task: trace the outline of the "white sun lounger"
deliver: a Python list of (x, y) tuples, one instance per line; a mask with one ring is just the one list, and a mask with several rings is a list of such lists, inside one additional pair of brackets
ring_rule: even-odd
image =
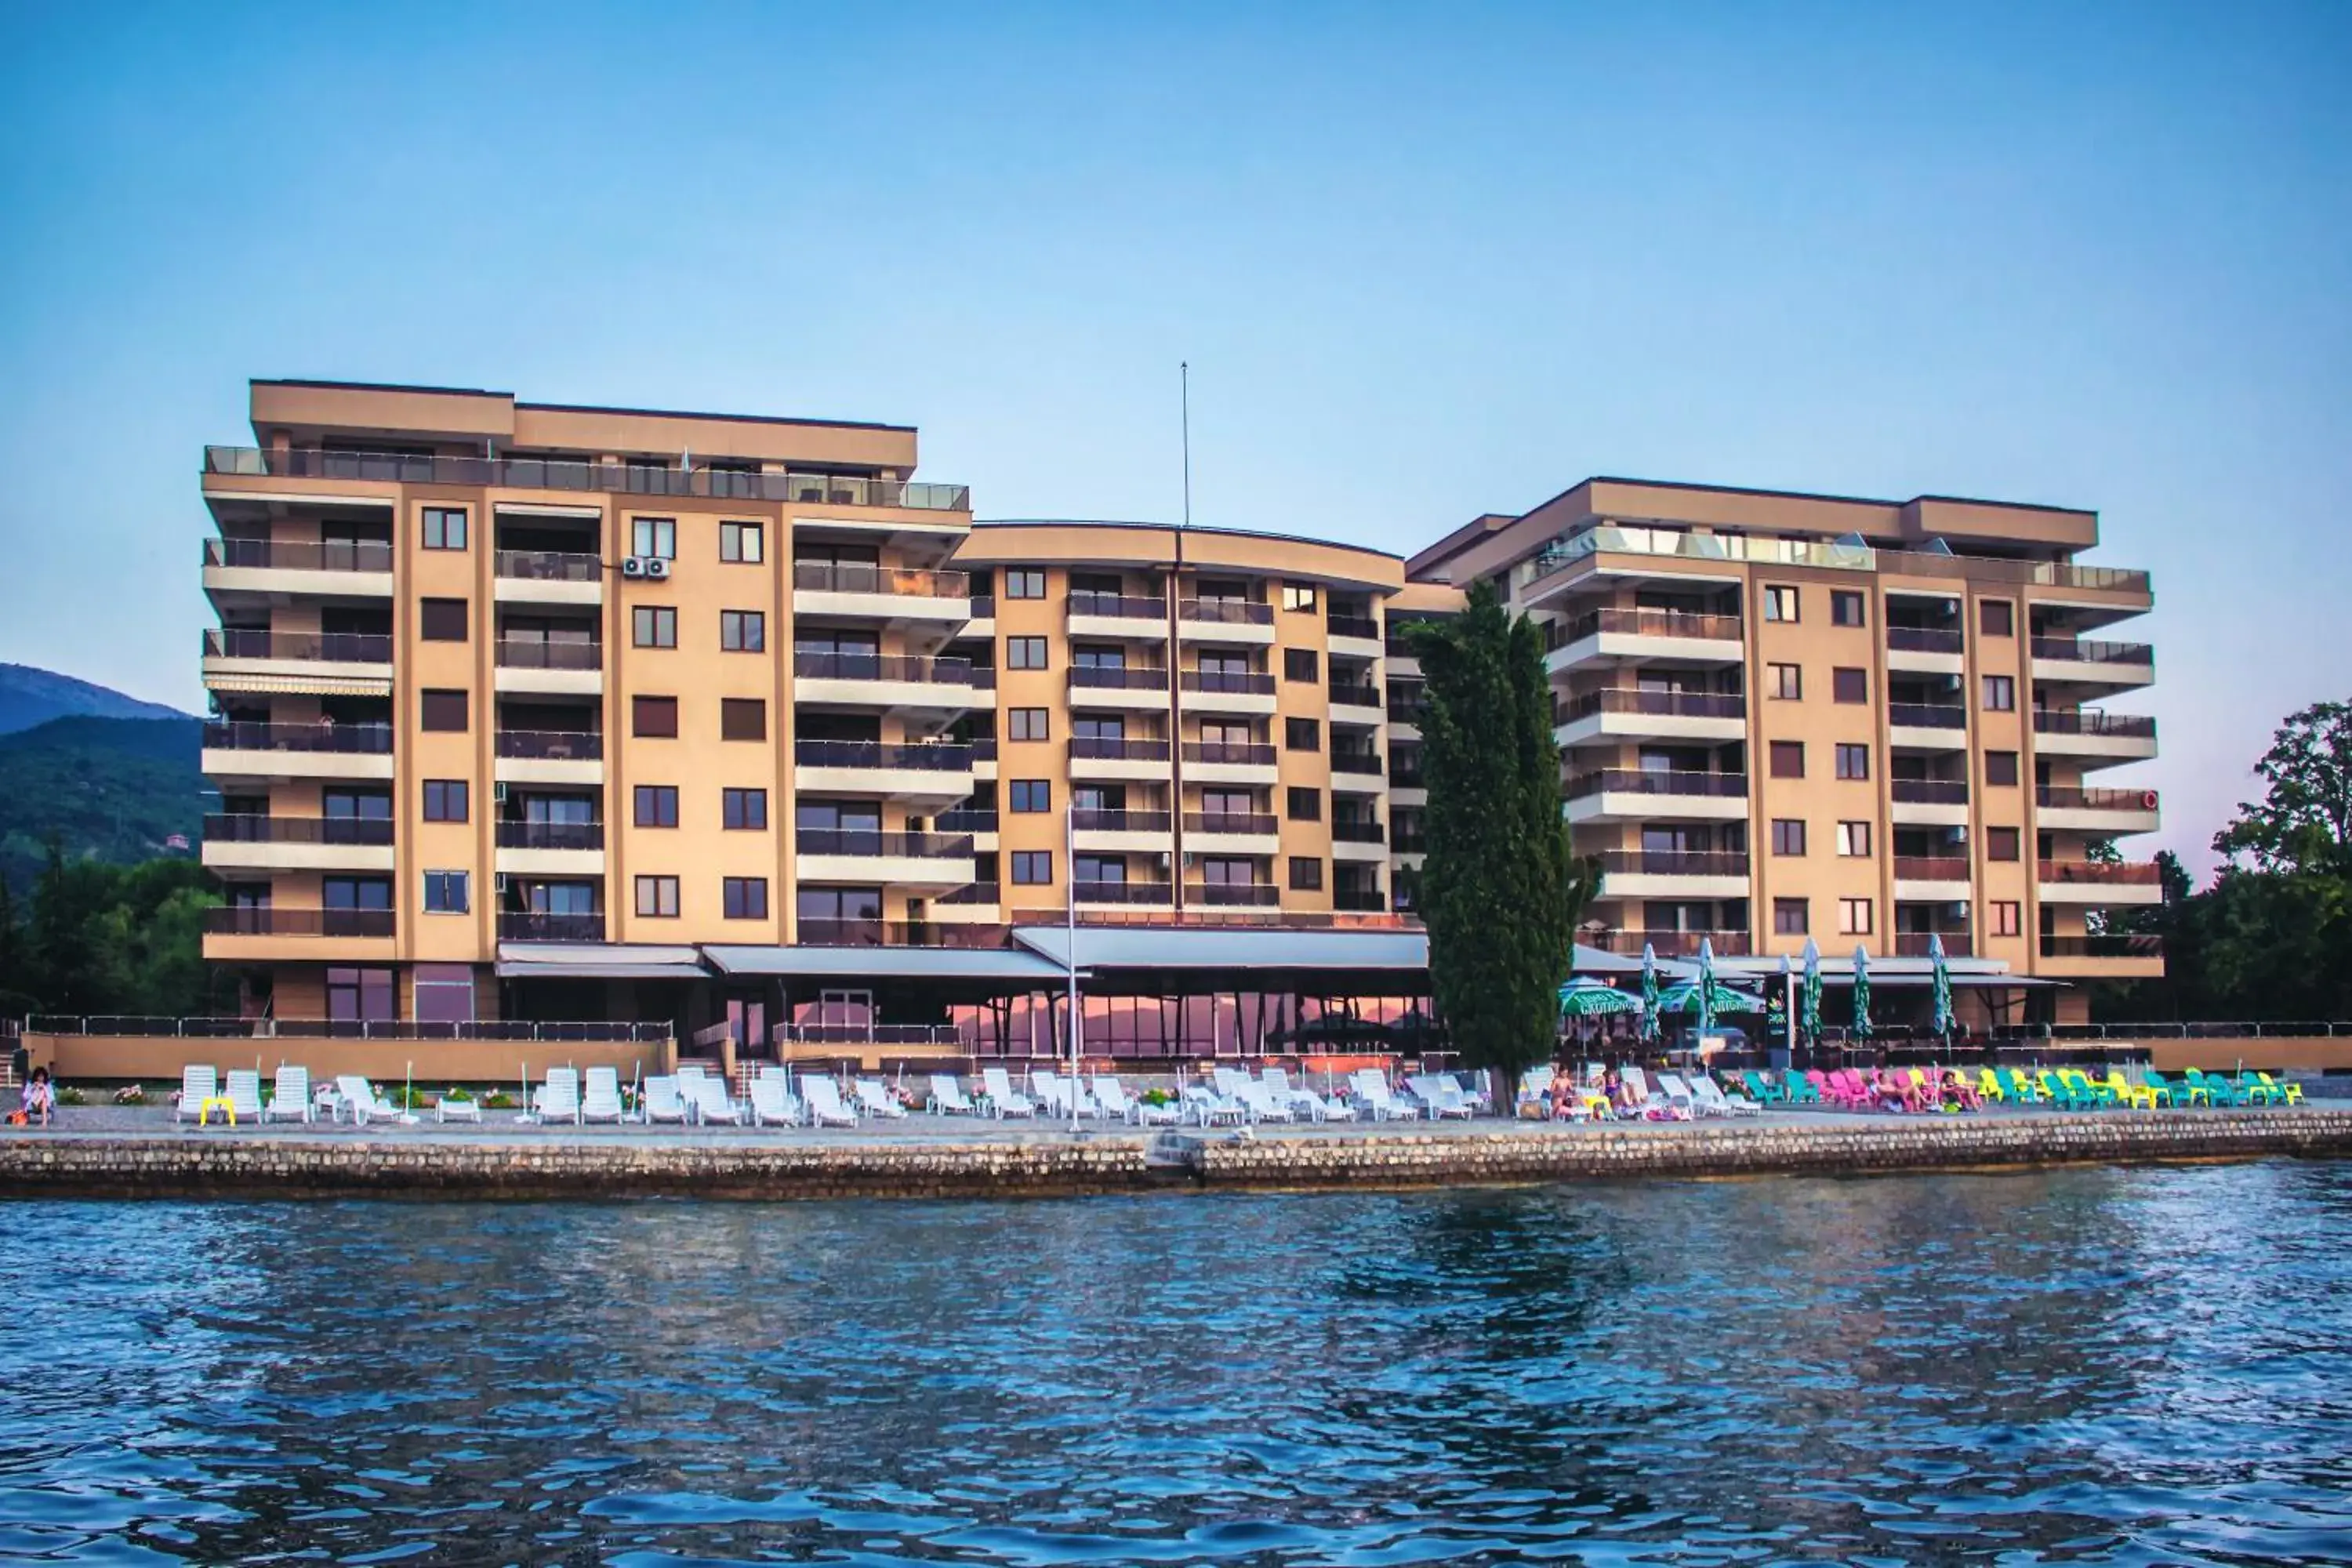
[(257, 1069), (232, 1069), (226, 1075), (225, 1094), (230, 1104), (232, 1115), (236, 1121), (260, 1122), (264, 1115), (260, 1088), (260, 1075)]
[(690, 1119), (691, 1109), (681, 1093), (677, 1078), (666, 1075), (645, 1079), (642, 1115), (646, 1124), (667, 1121), (684, 1124)]
[(282, 1065), (276, 1071), (271, 1093), (265, 1112), (265, 1120), (299, 1120), (307, 1123), (313, 1121), (315, 1112), (307, 1067)]
[(1629, 1065), (1622, 1069), (1622, 1079), (1632, 1097), (1636, 1110), (1646, 1119), (1693, 1120), (1696, 1114), (1685, 1098), (1680, 1105), (1662, 1091), (1654, 1094), (1642, 1068)]
[(857, 1124), (856, 1113), (841, 1101), (835, 1083), (829, 1077), (813, 1076), (803, 1080), (803, 1094), (813, 1124), (818, 1127), (831, 1125), (853, 1127)]
[(1204, 1128), (1224, 1123), (1240, 1125), (1251, 1120), (1251, 1109), (1246, 1102), (1206, 1086), (1192, 1084), (1182, 1087), (1180, 1096), (1184, 1114), (1195, 1120)]
[(1175, 1125), (1184, 1118), (1181, 1106), (1172, 1103), (1153, 1104), (1142, 1099), (1129, 1096), (1120, 1080), (1116, 1076), (1106, 1076), (1095, 1080), (1094, 1093), (1105, 1114), (1118, 1118), (1122, 1122), (1139, 1126)]
[(683, 1083), (685, 1089), (689, 1092), (698, 1121), (703, 1123), (718, 1122), (740, 1124), (742, 1114), (722, 1082), (717, 1079), (698, 1075)]
[(380, 1097), (367, 1079), (357, 1076), (339, 1076), (336, 1080), (338, 1089), (356, 1125), (365, 1126), (372, 1118), (413, 1123), (415, 1118), (404, 1112), (401, 1108)]
[(1700, 1073), (1692, 1075), (1688, 1085), (1699, 1107), (1716, 1115), (1755, 1115), (1760, 1113), (1760, 1106), (1746, 1094), (1728, 1094), (1710, 1077)]
[(1410, 1078), (1408, 1086), (1413, 1095), (1427, 1110), (1432, 1118), (1460, 1117), (1467, 1120), (1473, 1114), (1474, 1107), (1465, 1097), (1459, 1084), (1448, 1074), (1423, 1074)]
[(1069, 1117), (1072, 1112), (1070, 1086), (1054, 1071), (1043, 1069), (1032, 1069), (1028, 1075), (1030, 1094), (1045, 1110), (1056, 1117)]
[(575, 1068), (558, 1068), (548, 1070), (544, 1083), (534, 1094), (534, 1109), (542, 1122), (571, 1121), (577, 1125), (581, 1119), (579, 1076)]
[(1299, 1115), (1299, 1109), (1286, 1097), (1278, 1097), (1264, 1083), (1250, 1079), (1244, 1074), (1235, 1088), (1235, 1097), (1249, 1108), (1254, 1120), (1263, 1121), (1295, 1122)]
[(625, 1121), (625, 1110), (620, 1095), (616, 1069), (609, 1067), (592, 1067), (586, 1070), (583, 1091), (579, 1107), (580, 1121), (608, 1121), (617, 1124)]
[(1351, 1087), (1356, 1099), (1368, 1108), (1373, 1121), (1416, 1120), (1423, 1114), (1420, 1107), (1398, 1099), (1391, 1092), (1386, 1078), (1378, 1068), (1359, 1068), (1352, 1076)]
[(1036, 1104), (1013, 1088), (1006, 1069), (1000, 1068), (982, 1068), (983, 1088), (991, 1113), (998, 1119), (1017, 1116), (1034, 1116), (1037, 1112)]
[(173, 1121), (193, 1120), (200, 1116), (203, 1101), (217, 1097), (218, 1078), (215, 1068), (208, 1066), (184, 1066), (183, 1081), (179, 1101), (173, 1111)]
[(1678, 1073), (1662, 1070), (1657, 1076), (1656, 1088), (1669, 1106), (1688, 1109), (1694, 1119), (1706, 1116), (1728, 1114), (1727, 1109), (1720, 1110), (1710, 1107), (1697, 1096)]
[(756, 1126), (796, 1124), (799, 1120), (797, 1102), (790, 1096), (785, 1081), (781, 1075), (772, 1076), (764, 1071), (750, 1084), (750, 1108), (752, 1123)]
[(865, 1115), (890, 1119), (903, 1119), (908, 1112), (889, 1092), (887, 1086), (878, 1079), (860, 1078), (853, 1080), (852, 1089), (860, 1110)]
[(929, 1091), (927, 1109), (932, 1115), (979, 1115), (981, 1110), (966, 1094), (959, 1079), (953, 1074), (932, 1074), (929, 1079)]

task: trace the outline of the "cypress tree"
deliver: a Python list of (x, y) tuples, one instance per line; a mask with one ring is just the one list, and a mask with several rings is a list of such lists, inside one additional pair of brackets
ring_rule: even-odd
[(1559, 763), (1540, 634), (1533, 621), (1507, 615), (1489, 584), (1471, 588), (1464, 615), (1451, 621), (1414, 625), (1407, 632), (1426, 679), (1423, 756), (1427, 789), (1426, 852), (1416, 901), (1429, 933), (1433, 998), (1454, 1045), (1467, 1064), (1513, 1075), (1550, 1056), (1557, 1035), (1557, 990), (1569, 974), (1575, 926), (1592, 890), (1596, 868), (1576, 856), (1560, 805)]

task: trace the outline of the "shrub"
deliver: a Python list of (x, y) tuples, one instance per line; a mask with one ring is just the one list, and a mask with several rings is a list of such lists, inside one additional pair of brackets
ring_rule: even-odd
[(86, 1105), (87, 1100), (84, 1091), (76, 1087), (62, 1087), (56, 1091), (56, 1102), (59, 1107)]
[(133, 1082), (120, 1089), (113, 1095), (113, 1103), (121, 1106), (141, 1105), (146, 1103), (146, 1092), (142, 1085)]

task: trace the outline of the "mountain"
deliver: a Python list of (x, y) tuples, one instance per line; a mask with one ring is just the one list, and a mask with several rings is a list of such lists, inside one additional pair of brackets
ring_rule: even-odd
[[(176, 715), (165, 718), (67, 717), (0, 736), (0, 876), (20, 892), (28, 887), (45, 858), (48, 838), (56, 837), (69, 856), (86, 855), (124, 864), (164, 854), (194, 853), (200, 838), (204, 783), (200, 771), (200, 720)], [(187, 849), (172, 849), (166, 842), (174, 835), (184, 836)]]
[(28, 666), (0, 663), (0, 735), (23, 731), (59, 718), (81, 715), (126, 720), (184, 719), (188, 716), (166, 706), (142, 701), (106, 687)]

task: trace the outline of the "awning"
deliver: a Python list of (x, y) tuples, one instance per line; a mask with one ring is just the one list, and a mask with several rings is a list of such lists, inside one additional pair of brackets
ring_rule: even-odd
[(496, 972), (499, 978), (705, 980), (710, 975), (694, 947), (679, 945), (533, 942), (500, 944)]
[(390, 696), (394, 685), (390, 679), (382, 678), (326, 677), (217, 672), (205, 676), (205, 685), (213, 691), (246, 694), (337, 696)]
[[(1419, 931), (1300, 929), (1274, 927), (1080, 926), (1076, 932), (1076, 951), (1081, 969), (1392, 972), (1402, 975), (1424, 975), (1428, 962), (1427, 938)], [(1013, 940), (1047, 960), (1057, 973), (1067, 963), (1070, 931), (1064, 924), (1015, 927)]]
[(1067, 978), (1063, 966), (1020, 949), (939, 947), (704, 945), (701, 953), (724, 975), (896, 980), (990, 981), (1048, 985)]

